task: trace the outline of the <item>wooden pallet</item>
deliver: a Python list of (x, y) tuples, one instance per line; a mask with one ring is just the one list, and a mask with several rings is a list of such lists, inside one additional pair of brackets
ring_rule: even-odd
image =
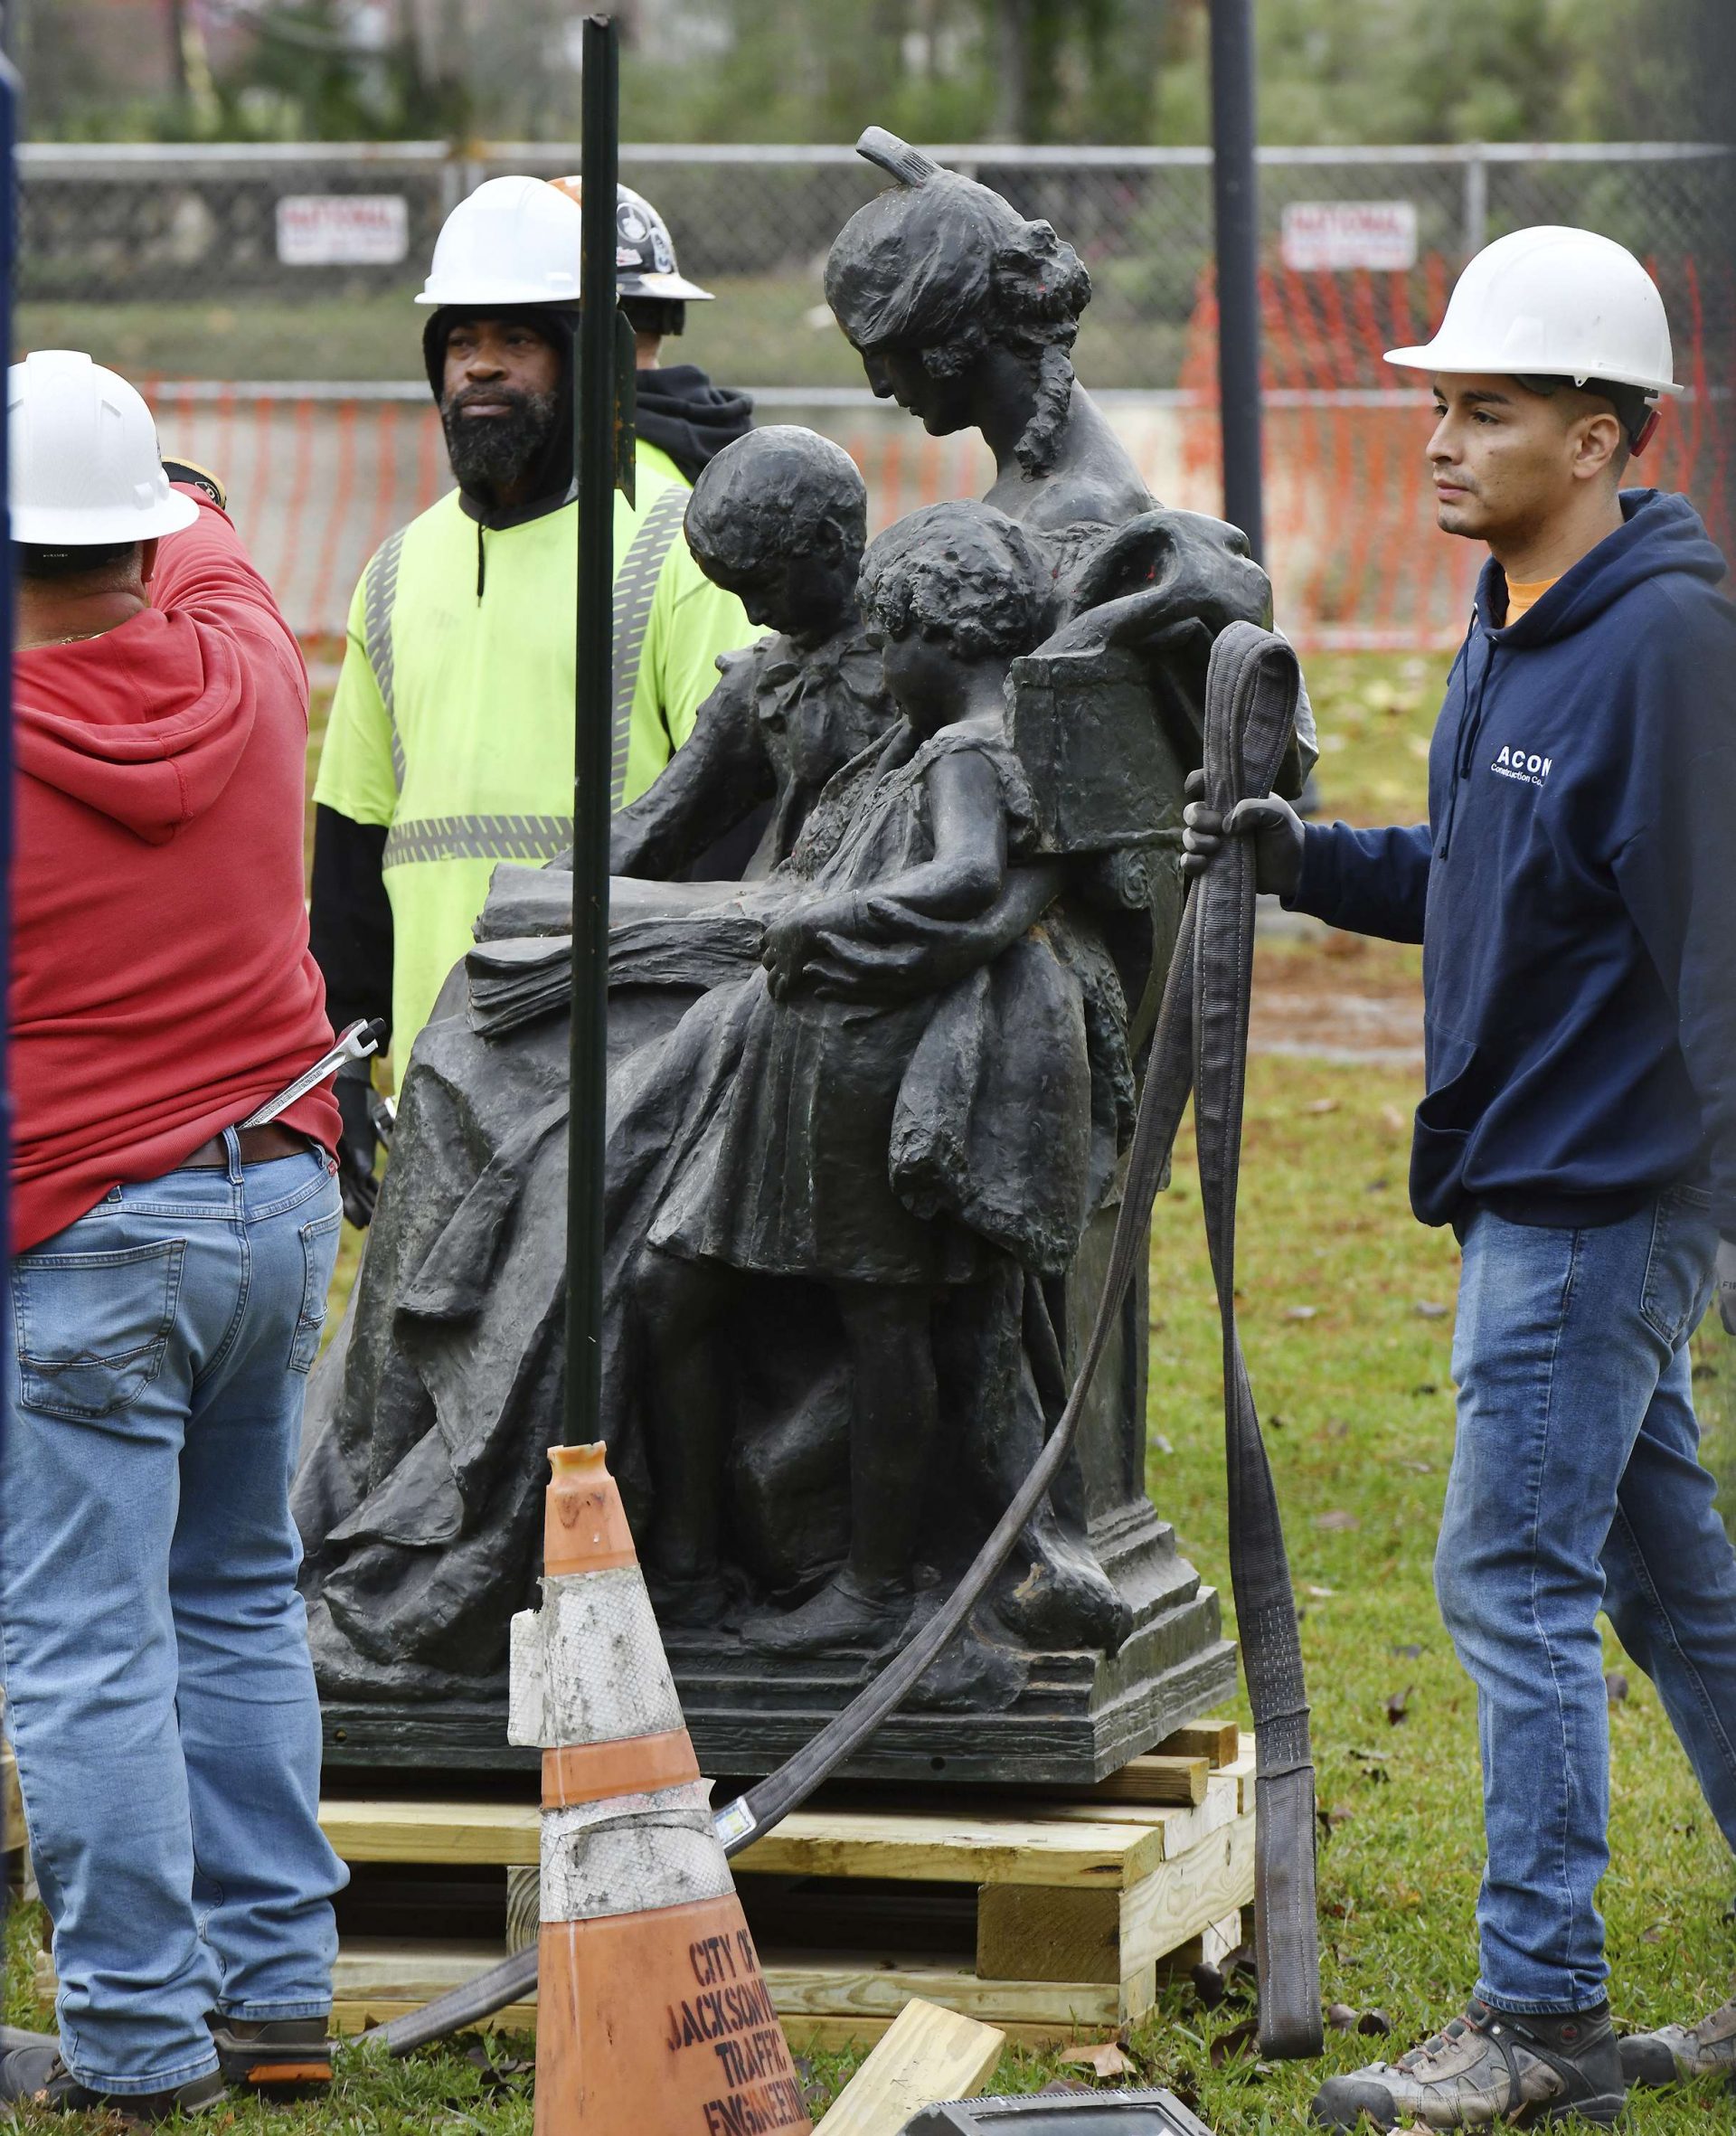
[[(1188, 1730), (1105, 1782), (1065, 1798), (1007, 1789), (917, 1799), (859, 1786), (829, 1790), (738, 1857), (733, 1866), (771, 1994), (797, 2046), (873, 2040), (914, 1996), (995, 2025), (1029, 2045), (1118, 2027), (1152, 2007), (1161, 1970), (1232, 1946), (1254, 1885), (1252, 1742), (1216, 1726)], [(498, 1867), (514, 1875), (517, 1891), (507, 1913), (525, 1931), (538, 1850), (538, 1812), (533, 1802), (367, 1799), (325, 1802), (321, 1822), (363, 1890), (372, 1864), (425, 1865), (431, 1874)], [(499, 1960), (502, 1942), (391, 1935), (344, 1935), (335, 1974), (337, 2025), (353, 2029), (417, 2007)], [(534, 2026), (533, 2004), (504, 2010), (494, 2023), (515, 2030)]]

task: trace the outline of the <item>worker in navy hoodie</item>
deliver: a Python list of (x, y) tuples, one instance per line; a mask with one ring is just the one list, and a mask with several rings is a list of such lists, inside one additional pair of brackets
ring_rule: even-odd
[(1187, 810), (1187, 866), (1206, 867), (1225, 830), (1254, 838), (1259, 886), (1336, 927), (1424, 945), (1428, 1090), (1416, 1119), (1410, 1186), (1417, 1215), (1457, 1231), (1463, 1262), (1454, 1354), (1458, 1435), (1435, 1569), (1441, 1612), (1477, 1692), (1488, 1861), (1478, 1903), (1481, 1973), (1466, 2011), (1418, 2049), (1324, 2085), (1314, 2112), (1326, 2126), (1459, 2125), (1571, 2113), (1613, 2122), (1628, 2084), (1736, 2066), (1736, 2009), (1618, 2043), (1610, 2026), (1597, 1886), (1608, 1861), (1609, 1725), (1597, 1612), (1606, 1609), (1627, 1650), (1653, 1679), (1723, 1835), (1736, 1846), (1736, 1560), (1715, 1510), (1691, 1402), (1689, 1338), (1722, 1277), (1727, 1326), (1736, 1248), (1736, 628), (1723, 559), (1684, 498), (1620, 485), (1673, 384), (1668, 325), (1656, 287), (1630, 253), (1590, 232), (1546, 227), (1504, 237), (1467, 267), (1436, 340), (1387, 359), (1431, 375), (1438, 421), (1429, 446), (1441, 527), (1490, 549), (1430, 751), (1428, 824), (1373, 831), (1301, 824), (1280, 800), (1244, 801), (1226, 823), (1197, 799)]
[(336, 1103), (318, 1086), (267, 1126), (238, 1127), (331, 1047), (321, 979), (308, 952), (302, 852), (308, 694), (299, 648), (227, 518), (215, 480), (161, 464), (150, 412), (130, 384), (78, 353), (41, 351), (10, 370), (8, 403), (18, 639), (14, 671), (16, 831), (10, 984), (12, 1320), (0, 1442), (0, 1655), (35, 1869), (53, 1926), (59, 2038), (0, 2044), (0, 2099), (64, 2113), (101, 2107), (147, 2122), (222, 2104), (228, 2078), (256, 2091), (327, 2076), (335, 1895), (344, 1876), (316, 1820), (321, 1734), (287, 1497), (340, 1227)]

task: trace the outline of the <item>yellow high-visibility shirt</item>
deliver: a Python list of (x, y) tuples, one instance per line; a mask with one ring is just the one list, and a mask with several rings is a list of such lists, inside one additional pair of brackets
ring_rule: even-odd
[[(455, 490), (388, 540), (366, 566), (351, 605), (347, 646), (320, 761), (314, 799), (359, 823), (390, 826), (382, 865), (393, 920), (392, 1052), (400, 1073), (449, 971), (468, 949), (497, 862), (548, 860), (572, 844), (577, 506), (571, 503), (515, 525), (489, 530), (466, 513)], [(696, 711), (716, 685), (715, 657), (759, 636), (736, 599), (705, 580), (681, 535), (688, 488), (665, 454), (641, 444), (637, 459), (637, 504), (614, 496), (616, 674), (612, 742), (613, 806), (638, 797), (692, 732)]]

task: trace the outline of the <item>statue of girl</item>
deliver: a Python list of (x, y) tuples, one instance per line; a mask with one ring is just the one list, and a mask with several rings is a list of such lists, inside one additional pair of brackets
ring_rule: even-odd
[(790, 1655), (879, 1648), (900, 1636), (913, 1611), (921, 1533), (933, 1524), (939, 1419), (933, 1327), (948, 1293), (992, 1279), (1009, 1255), (1034, 1277), (1064, 1272), (1109, 1186), (1131, 1105), (1123, 1004), (1108, 959), (1056, 912), (1038, 925), (1061, 887), (1060, 870), (1036, 853), (1036, 805), (1005, 729), (1008, 665), (1047, 635), (1051, 572), (1019, 526), (990, 506), (948, 503), (910, 515), (870, 546), (860, 591), (901, 723), (835, 778), (768, 892), (785, 893), (768, 924), (762, 969), (727, 1014), (716, 1001), (703, 1013), (730, 1050), (729, 1073), (694, 1078), (712, 1097), (664, 1176), (637, 1268), (641, 1312), (666, 1338), (646, 1346), (642, 1396), (656, 1511), (648, 1545), (652, 1575), (679, 1618), (720, 1608), (724, 1417), (718, 1365), (744, 1277), (799, 1277), (826, 1285), (842, 1319), (851, 1377), (848, 1554), (824, 1585), (795, 1609), (749, 1618), (743, 1636), (760, 1650)]

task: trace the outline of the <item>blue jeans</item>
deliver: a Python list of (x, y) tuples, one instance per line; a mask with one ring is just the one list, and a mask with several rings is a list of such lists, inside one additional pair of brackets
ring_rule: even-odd
[(331, 1900), (346, 1876), (317, 1825), (320, 1721), (297, 1579), (301, 1546), (288, 1508), (307, 1372), (316, 1351), (341, 1222), (338, 1187), (315, 1151), (242, 1168), (231, 1131), (227, 1169), (184, 1170), (122, 1189), (13, 1263), (14, 1351), (0, 1456), (0, 1657), (35, 1867), (53, 1926), (62, 2056), (81, 2083), (116, 2095), (168, 2089), (215, 2068), (207, 2011), (253, 2020), (316, 2017), (329, 2009), (335, 1934)]
[(1482, 1999), (1514, 2012), (1562, 2013), (1601, 2001), (1609, 1971), (1595, 1893), (1608, 1861), (1609, 1720), (1597, 1612), (1606, 1610), (1627, 1651), (1653, 1680), (1724, 1837), (1736, 1847), (1736, 1559), (1713, 1506), (1715, 1484), (1699, 1461), (1687, 1343), (1711, 1297), (1717, 1236), (1703, 1195), (1678, 1187), (1623, 1223), (1581, 1230), (1519, 1226), (1483, 1210), (1466, 1226), (1453, 1371), (1458, 1385), (1458, 1436), (1435, 1568), (1442, 1616), (1477, 1691), (1488, 1861), (1478, 1901)]

